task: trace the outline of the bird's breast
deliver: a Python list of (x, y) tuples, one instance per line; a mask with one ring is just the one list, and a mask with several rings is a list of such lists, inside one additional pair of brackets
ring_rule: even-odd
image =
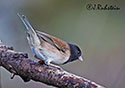
[(49, 60), (50, 58), (52, 62), (56, 64), (62, 64), (66, 62), (69, 58), (70, 57), (69, 52), (63, 53), (53, 46), (47, 43), (44, 43), (41, 48), (41, 53), (45, 55), (43, 56), (46, 56)]

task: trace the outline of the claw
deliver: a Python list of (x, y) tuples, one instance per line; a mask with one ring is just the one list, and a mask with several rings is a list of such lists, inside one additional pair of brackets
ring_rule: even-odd
[(52, 64), (50, 64), (50, 66), (58, 69), (59, 70), (63, 69), (59, 66)]

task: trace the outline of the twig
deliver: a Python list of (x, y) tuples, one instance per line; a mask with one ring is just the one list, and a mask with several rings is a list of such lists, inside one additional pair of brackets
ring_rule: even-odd
[(36, 62), (28, 58), (28, 54), (21, 52), (17, 52), (13, 51), (13, 48), (8, 46), (2, 45), (0, 45), (0, 66), (2, 66), (10, 72), (11, 72), (11, 79), (13, 79), (15, 75), (19, 75), (24, 81), (24, 82), (28, 82), (28, 81), (32, 80), (44, 83), (48, 85), (49, 85), (61, 88), (105, 88), (103, 87), (98, 84), (96, 84), (96, 83), (86, 79), (82, 77), (77, 76), (71, 73), (69, 73), (65, 71), (61, 68), (57, 67), (53, 67), (45, 65), (46, 64), (41, 64), (38, 62)]

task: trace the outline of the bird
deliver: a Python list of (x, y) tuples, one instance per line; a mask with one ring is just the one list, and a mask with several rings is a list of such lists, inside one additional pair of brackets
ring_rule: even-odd
[(34, 29), (29, 22), (26, 16), (18, 13), (17, 14), (25, 26), (27, 31), (26, 33), (27, 35), (27, 39), (31, 49), (34, 54), (34, 57), (40, 61), (40, 62), (44, 62), (47, 65), (55, 64), (58, 65), (63, 65), (68, 63), (71, 62), (78, 60), (83, 61), (81, 49), (78, 46), (78, 45), (68, 42), (66, 42), (58, 38), (56, 38), (56, 37), (44, 32), (40, 32), (40, 31)]

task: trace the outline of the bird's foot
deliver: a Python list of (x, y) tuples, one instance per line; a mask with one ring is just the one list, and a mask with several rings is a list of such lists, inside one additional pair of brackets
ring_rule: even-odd
[(58, 69), (59, 70), (61, 70), (61, 67), (53, 64), (50, 64), (50, 66)]
[(43, 60), (41, 62), (39, 59), (38, 63), (42, 65), (45, 64)]
[(40, 58), (38, 58), (35, 54), (34, 56), (38, 61), (38, 63), (43, 64), (45, 64), (43, 60)]
[(58, 66), (50, 63), (52, 62), (48, 60), (47, 61), (46, 59), (45, 64), (51, 68), (56, 68), (60, 70), (62, 69)]

